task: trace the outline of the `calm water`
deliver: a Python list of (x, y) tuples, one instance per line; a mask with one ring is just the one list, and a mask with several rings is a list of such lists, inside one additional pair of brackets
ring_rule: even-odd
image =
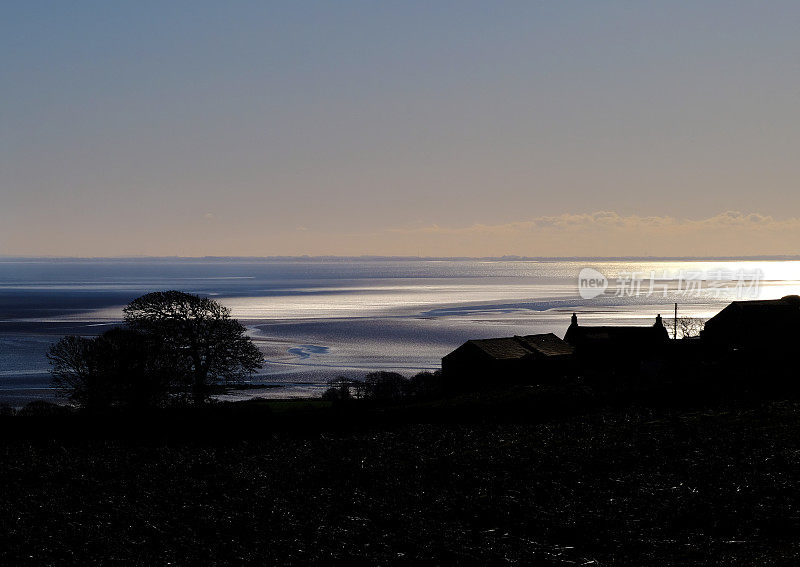
[[(148, 291), (175, 289), (210, 295), (232, 308), (234, 316), (244, 322), (264, 354), (266, 365), (253, 382), (280, 386), (258, 393), (265, 396), (317, 396), (327, 380), (338, 375), (357, 377), (376, 369), (392, 369), (409, 375), (417, 371), (437, 368), (441, 357), (467, 339), (553, 331), (562, 337), (574, 310), (586, 324), (649, 324), (658, 312), (670, 317), (676, 300), (683, 316), (709, 317), (737, 296), (769, 298), (800, 292), (800, 262), (664, 262), (312, 260), (162, 260), (28, 261), (0, 260), (0, 401), (20, 404), (31, 399), (51, 397), (45, 350), (63, 334), (96, 335), (121, 320), (122, 305)], [(587, 266), (608, 277), (609, 287), (601, 296), (586, 299), (579, 294), (578, 275)]]

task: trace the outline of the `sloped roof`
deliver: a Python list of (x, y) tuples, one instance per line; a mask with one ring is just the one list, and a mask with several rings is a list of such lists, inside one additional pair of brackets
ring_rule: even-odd
[(573, 353), (572, 347), (552, 333), (498, 338), (471, 340), (467, 342), (481, 350), (494, 359), (519, 359), (536, 353), (546, 356), (554, 356), (569, 355)]
[(734, 301), (705, 323), (704, 336), (717, 333), (733, 333), (740, 335), (744, 332), (750, 335), (761, 334), (769, 330), (773, 333), (785, 331), (789, 328), (800, 328), (800, 297), (793, 295), (779, 299), (769, 300)]
[(531, 348), (546, 356), (557, 356), (573, 354), (574, 348), (566, 342), (552, 333), (543, 334), (529, 335), (516, 338), (522, 341)]
[(637, 344), (660, 342), (669, 338), (665, 328), (661, 325), (657, 326), (584, 326), (572, 325), (568, 330), (564, 340), (571, 344), (600, 341), (604, 342), (623, 343), (633, 346)]
[(491, 357), (497, 359), (512, 359), (521, 358), (530, 354), (531, 350), (518, 341), (514, 337), (498, 338), (472, 340), (466, 342), (476, 347)]
[(792, 295), (794, 296), (786, 296), (780, 299), (768, 300), (738, 301), (734, 301), (711, 319), (712, 320), (724, 313), (738, 312), (740, 315), (748, 317), (769, 317), (787, 315), (795, 315), (800, 314), (800, 296)]

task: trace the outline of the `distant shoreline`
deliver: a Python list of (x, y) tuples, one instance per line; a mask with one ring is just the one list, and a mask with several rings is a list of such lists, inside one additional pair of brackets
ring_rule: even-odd
[(95, 257), (45, 256), (28, 256), (0, 255), (0, 262), (40, 262), (45, 261), (66, 262), (94, 262), (113, 261), (136, 262), (224, 262), (232, 261), (249, 262), (294, 261), (315, 261), (319, 262), (336, 261), (490, 261), (504, 262), (522, 261), (535, 262), (558, 262), (571, 261), (604, 262), (614, 261), (627, 262), (691, 261), (800, 261), (800, 255), (717, 256), (570, 256), (490, 256), (486, 257), (386, 256), (365, 255), (359, 256), (233, 256), (117, 256)]

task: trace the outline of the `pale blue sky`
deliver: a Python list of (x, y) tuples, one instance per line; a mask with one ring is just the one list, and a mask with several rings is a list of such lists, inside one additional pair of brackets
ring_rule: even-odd
[[(800, 2), (583, 2), (4, 2), (0, 29), (0, 254), (127, 255), (420, 254), (424, 255), (707, 254), (788, 253), (800, 251)], [(613, 211), (622, 221), (608, 225), (596, 222), (597, 211)], [(575, 233), (549, 218), (579, 218)], [(765, 215), (759, 218), (722, 216), (727, 210)]]

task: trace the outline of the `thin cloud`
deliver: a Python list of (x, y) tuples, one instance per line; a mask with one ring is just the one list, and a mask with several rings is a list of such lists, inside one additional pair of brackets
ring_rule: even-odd
[(800, 230), (800, 219), (796, 218), (777, 220), (772, 217), (756, 213), (743, 213), (736, 211), (729, 211), (704, 219), (696, 220), (682, 219), (666, 216), (623, 216), (611, 211), (599, 211), (592, 213), (537, 217), (529, 220), (494, 225), (476, 224), (466, 227), (444, 227), (435, 224), (423, 227), (389, 229), (389, 232), (413, 234), (471, 234), (492, 233), (501, 234), (522, 232), (567, 231), (586, 231), (594, 229), (681, 232), (703, 231), (719, 229), (740, 228), (752, 230)]

